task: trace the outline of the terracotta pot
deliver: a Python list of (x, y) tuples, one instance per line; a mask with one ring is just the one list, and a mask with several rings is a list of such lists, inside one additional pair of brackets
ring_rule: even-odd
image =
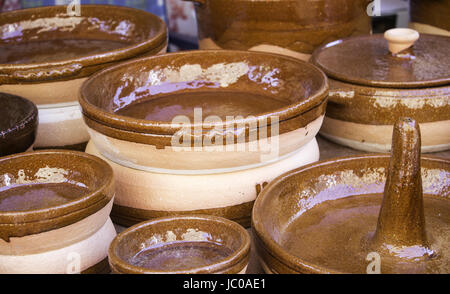
[(410, 27), (422, 33), (437, 34), (441, 35), (450, 36), (450, 21), (448, 17), (450, 13), (450, 0), (430, 0), (426, 1), (420, 0), (410, 0), (410, 10), (411, 20)]
[[(256, 196), (255, 185), (262, 184), (286, 169), (318, 160), (318, 146), (314, 139), (320, 127), (326, 106), (327, 82), (323, 73), (310, 64), (292, 58), (266, 53), (221, 50), (217, 51), (196, 51), (161, 55), (126, 63), (106, 69), (90, 78), (82, 87), (80, 101), (93, 144), (101, 155), (117, 165), (116, 181), (123, 183), (117, 205), (147, 211), (130, 213), (123, 209), (120, 215), (142, 220), (153, 214), (158, 216), (165, 211), (194, 211), (207, 209), (209, 213), (217, 214), (235, 219), (245, 217), (247, 224), (252, 203)], [(225, 208), (239, 211), (237, 215), (221, 212)], [(214, 200), (210, 195), (221, 195)], [(135, 177), (143, 179), (136, 183)]]
[(84, 153), (72, 151), (40, 151), (7, 156), (0, 159), (0, 273), (102, 273), (110, 271), (106, 260), (107, 250), (116, 233), (109, 216), (112, 207), (114, 192), (113, 172), (110, 166), (102, 160)]
[(315, 48), (334, 40), (353, 35), (368, 34), (371, 29), (371, 22), (366, 10), (370, 1), (362, 0), (322, 0), (316, 1), (300, 0), (253, 1), (249, 0), (189, 0), (195, 2), (196, 15), (198, 25), (200, 49), (226, 49), (264, 51), (287, 55), (307, 61)]
[[(389, 32), (384, 39), (383, 34), (345, 39), (331, 43), (315, 51), (312, 62), (325, 71), (329, 78), (330, 86), (329, 103), (321, 134), (335, 142), (360, 150), (379, 152), (390, 151), (393, 125), (397, 117), (404, 116), (411, 117), (420, 123), (422, 131), (422, 152), (432, 152), (450, 149), (450, 74), (449, 70), (450, 61), (448, 53), (450, 46), (450, 38), (423, 34), (414, 44), (414, 39), (419, 35), (411, 29), (396, 29)], [(385, 38), (392, 40), (390, 46)], [(394, 54), (388, 50), (401, 51)]]
[(3, 156), (26, 151), (32, 148), (36, 135), (38, 120), (38, 111), (36, 106), (30, 101), (21, 97), (2, 93), (0, 93), (0, 156)]
[(241, 226), (224, 218), (201, 215), (184, 216), (160, 218), (138, 224), (118, 234), (111, 244), (108, 255), (111, 268), (114, 273), (134, 274), (151, 274), (155, 273), (174, 274), (230, 274), (245, 273), (248, 264), (250, 251), (250, 237), (248, 232)]
[[(284, 174), (271, 182), (262, 192), (255, 202), (252, 218), (252, 227), (254, 232), (256, 247), (265, 273), (366, 273), (373, 252), (381, 254), (379, 250), (364, 247), (359, 244), (377, 228), (377, 218), (382, 201), (382, 194), (385, 186), (389, 161), (389, 155), (366, 155), (355, 157), (346, 157), (315, 163)], [(433, 249), (440, 244), (448, 244), (449, 236), (443, 232), (448, 229), (448, 222), (441, 227), (435, 221), (440, 212), (442, 221), (448, 216), (450, 161), (434, 157), (423, 157), (421, 162), (426, 221), (430, 223), (428, 230), (434, 232)], [(389, 259), (381, 255), (381, 273), (392, 273), (407, 272), (411, 273), (440, 272), (435, 268), (429, 269), (419, 262), (411, 267), (404, 269), (400, 266), (395, 269), (387, 266)], [(439, 201), (445, 204), (438, 210), (433, 210), (433, 201)], [(449, 272), (448, 263), (441, 266), (441, 273)], [(340, 223), (347, 226), (347, 230), (336, 229)], [(340, 206), (345, 201), (350, 202), (355, 199), (352, 205)], [(412, 224), (402, 230), (408, 230), (416, 226)]]
[(80, 85), (94, 72), (118, 62), (139, 56), (154, 55), (165, 51), (167, 44), (166, 28), (164, 22), (156, 16), (141, 10), (123, 7), (96, 5), (81, 5), (81, 16), (67, 16), (67, 6), (60, 6), (35, 8), (3, 13), (0, 23), (0, 41), (2, 45), (0, 51), (0, 91), (25, 97), (38, 105), (40, 121), (35, 147), (39, 148), (48, 147), (65, 147), (87, 142), (89, 138), (82, 119), (77, 100)]

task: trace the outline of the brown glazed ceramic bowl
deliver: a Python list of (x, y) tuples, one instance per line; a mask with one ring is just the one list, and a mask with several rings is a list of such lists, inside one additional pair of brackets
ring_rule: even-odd
[[(381, 154), (339, 158), (308, 165), (284, 174), (271, 182), (261, 193), (255, 202), (252, 219), (256, 247), (265, 271), (269, 273), (366, 273), (370, 260), (366, 259), (373, 250), (360, 250), (360, 241), (377, 227), (377, 219), (385, 186), (390, 156)], [(448, 258), (448, 229), (448, 214), (450, 190), (450, 160), (435, 157), (422, 157), (421, 163), (422, 167), (421, 171), (425, 214), (428, 229), (435, 228), (433, 244), (443, 246)], [(381, 272), (402, 272), (401, 267), (388, 269), (382, 258), (381, 263)], [(418, 262), (411, 272), (427, 271)], [(434, 269), (443, 272), (450, 272), (449, 263), (440, 268)], [(434, 210), (435, 203), (442, 204), (439, 209)], [(447, 227), (443, 226), (438, 220), (446, 222)], [(411, 225), (402, 230), (409, 230), (415, 226)], [(347, 230), (335, 229), (343, 226)], [(397, 215), (400, 220), (403, 215)]]
[(32, 146), (35, 140), (38, 122), (38, 111), (36, 106), (30, 101), (18, 96), (0, 93), (0, 156), (23, 152), (29, 150)]
[(245, 273), (248, 264), (250, 251), (250, 235), (244, 228), (237, 224), (224, 218), (201, 215), (169, 217), (156, 219), (138, 224), (118, 234), (111, 244), (108, 255), (111, 268), (114, 273), (133, 274), (151, 274), (155, 273), (174, 274), (232, 274)]
[[(329, 101), (323, 125), (320, 131), (322, 135), (336, 142), (356, 149), (374, 152), (387, 152), (391, 149), (392, 127), (398, 117), (407, 116), (419, 121), (422, 132), (422, 152), (432, 152), (450, 149), (450, 54), (450, 37), (422, 34), (414, 44), (414, 39), (419, 35), (411, 29), (397, 29), (386, 32), (385, 37), (380, 34), (343, 39), (324, 46), (315, 51), (311, 61), (328, 74), (330, 86)], [(402, 42), (389, 44), (385, 38), (390, 40), (398, 38), (408, 41), (405, 48)], [(401, 50), (397, 53), (393, 53), (389, 50)]]
[(166, 26), (160, 18), (144, 11), (130, 8), (105, 5), (81, 5), (81, 16), (68, 16), (66, 6), (42, 7), (2, 13), (0, 20), (0, 91), (21, 96), (33, 101), (38, 107), (40, 120), (36, 148), (73, 146), (87, 142), (89, 137), (83, 123), (77, 100), (79, 88), (84, 80), (94, 72), (118, 62), (140, 56), (152, 55), (165, 52), (167, 44)]
[(112, 206), (114, 191), (113, 173), (111, 167), (104, 161), (91, 155), (73, 151), (59, 151), (55, 150), (23, 153), (0, 158), (0, 273), (48, 273), (105, 272), (109, 270), (106, 259), (108, 246), (116, 234), (114, 227), (109, 217)]
[(437, 34), (441, 35), (450, 36), (450, 20), (448, 16), (450, 15), (450, 1), (446, 0), (429, 0), (425, 1), (421, 0), (410, 0), (410, 12), (411, 20), (410, 27), (422, 33)]
[(319, 152), (315, 136), (320, 128), (326, 106), (327, 84), (325, 75), (311, 64), (292, 58), (274, 54), (242, 51), (213, 50), (176, 53), (156, 56), (129, 62), (106, 69), (90, 78), (82, 87), (80, 102), (91, 139), (87, 152), (104, 157), (114, 168), (117, 187), (113, 214), (119, 224), (128, 225), (151, 218), (177, 214), (210, 214), (226, 217), (247, 226), (250, 222), (250, 215), (253, 202), (261, 188), (278, 175), (291, 169), (319, 160)]
[(255, 1), (248, 0), (189, 0), (195, 2), (195, 6), (198, 28), (200, 49), (226, 49), (264, 51), (287, 55), (307, 61), (315, 48), (326, 43), (345, 37), (371, 33), (371, 25), (370, 18), (366, 11), (370, 1), (364, 0), (264, 0)]

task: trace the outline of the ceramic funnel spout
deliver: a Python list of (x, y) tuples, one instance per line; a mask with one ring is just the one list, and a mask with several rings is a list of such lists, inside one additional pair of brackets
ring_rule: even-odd
[(400, 250), (407, 248), (416, 248), (415, 252), (421, 256), (431, 254), (426, 236), (421, 173), (420, 156), (421, 139), (419, 125), (415, 120), (408, 118), (400, 118), (394, 126), (391, 155), (385, 188), (383, 202), (380, 210), (376, 232), (373, 241), (376, 246), (380, 246), (391, 251)]

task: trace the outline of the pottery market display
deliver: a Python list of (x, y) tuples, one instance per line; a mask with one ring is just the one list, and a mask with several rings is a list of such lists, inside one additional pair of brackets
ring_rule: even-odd
[(66, 6), (58, 6), (26, 9), (1, 14), (0, 23), (0, 91), (21, 96), (33, 101), (39, 108), (39, 125), (37, 138), (35, 144), (36, 148), (60, 147), (76, 149), (84, 148), (89, 136), (84, 125), (77, 100), (79, 88), (88, 76), (99, 70), (115, 63), (139, 56), (154, 55), (166, 51), (167, 41), (166, 26), (160, 18), (144, 11), (130, 8), (104, 5), (81, 5), (80, 16), (69, 16)]
[(393, 149), (390, 155), (366, 155), (351, 157), (343, 157), (308, 165), (285, 174), (272, 181), (262, 192), (255, 203), (252, 219), (257, 249), (265, 271), (269, 273), (448, 273), (450, 269), (450, 229), (450, 160), (437, 157), (420, 157), (420, 130), (417, 122), (409, 118), (403, 118), (396, 123), (393, 134)]
[(398, 117), (407, 116), (416, 120), (420, 125), (422, 132), (422, 152), (432, 152), (450, 149), (450, 54), (450, 37), (422, 34), (410, 29), (394, 29), (386, 32), (384, 36), (380, 34), (344, 39), (327, 44), (314, 52), (312, 62), (324, 71), (329, 76), (330, 90), (326, 116), (320, 132), (325, 137), (340, 144), (364, 151), (385, 152), (390, 150), (393, 125)]
[(92, 141), (87, 151), (101, 156), (108, 160), (115, 170), (117, 186), (115, 205), (112, 216), (119, 224), (128, 225), (151, 218), (177, 214), (207, 213), (233, 219), (244, 225), (249, 226), (252, 206), (257, 194), (269, 181), (285, 171), (319, 160), (319, 153), (315, 137), (321, 125), (326, 106), (328, 87), (325, 75), (313, 65), (296, 59), (275, 54), (240, 51), (200, 51), (155, 56), (129, 62), (106, 69), (90, 78), (81, 88), (80, 103)]
[(106, 273), (110, 271), (107, 259), (107, 252), (110, 243), (117, 234), (109, 216), (113, 202), (114, 190), (113, 171), (107, 163), (91, 155), (74, 151), (38, 151), (11, 155), (0, 158), (0, 273)]
[(232, 274), (245, 273), (249, 261), (250, 247), (250, 235), (244, 228), (237, 224), (224, 218), (204, 215), (194, 215), (190, 216), (184, 216), (160, 218), (138, 224), (118, 234), (111, 244), (108, 255), (111, 268), (114, 273), (133, 274), (150, 274), (154, 273), (175, 274)]
[(264, 51), (287, 55), (307, 61), (316, 47), (327, 43), (345, 37), (371, 33), (371, 21), (367, 11), (370, 1), (364, 0), (278, 0), (274, 1), (264, 0), (257, 1), (247, 0), (190, 0), (196, 4), (195, 8), (197, 19), (200, 49), (226, 49)]
[(4, 93), (0, 93), (0, 157), (10, 154), (24, 152), (31, 149), (36, 137), (38, 118), (38, 111), (36, 106), (30, 101), (21, 97)]
[(450, 0), (410, 0), (410, 15), (411, 17), (410, 28), (414, 29), (422, 33), (436, 34), (441, 35), (450, 36)]

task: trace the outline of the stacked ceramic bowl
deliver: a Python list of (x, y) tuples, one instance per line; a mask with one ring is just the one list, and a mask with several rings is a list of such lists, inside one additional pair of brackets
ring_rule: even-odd
[(91, 155), (75, 151), (53, 150), (15, 154), (0, 158), (0, 273), (104, 273), (109, 272), (107, 253), (110, 243), (117, 234), (109, 216), (113, 204), (114, 189), (113, 172), (110, 166), (102, 160)]
[(319, 152), (315, 137), (322, 123), (326, 106), (328, 87), (325, 75), (313, 65), (293, 58), (266, 53), (221, 50), (186, 52), (155, 56), (132, 61), (109, 68), (94, 75), (82, 86), (80, 98), (84, 119), (92, 139), (86, 151), (105, 158), (115, 170), (116, 196), (112, 216), (117, 223), (128, 226), (141, 221), (163, 216), (201, 213), (224, 217), (248, 226), (254, 200), (263, 187), (276, 176), (291, 169), (319, 160)]
[(0, 44), (2, 53), (0, 57), (0, 91), (21, 96), (33, 101), (39, 109), (39, 127), (35, 144), (36, 148), (52, 147), (83, 148), (89, 137), (83, 122), (78, 102), (78, 94), (81, 84), (93, 73), (103, 68), (124, 60), (143, 55), (152, 55), (165, 52), (167, 44), (166, 28), (164, 22), (154, 15), (140, 10), (122, 7), (94, 5), (82, 6), (80, 16), (69, 15), (65, 6), (35, 8), (3, 13), (0, 22)]

